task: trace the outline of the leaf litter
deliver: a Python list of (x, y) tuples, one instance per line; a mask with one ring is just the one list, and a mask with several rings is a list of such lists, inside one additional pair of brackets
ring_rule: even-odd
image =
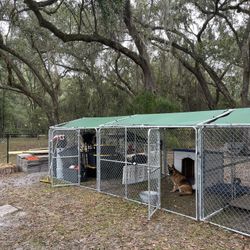
[[(127, 201), (123, 199), (101, 194), (91, 190), (79, 187), (73, 187), (51, 188), (49, 184), (40, 183), (36, 174), (34, 178), (21, 173), (8, 176), (0, 177), (0, 184), (1, 188), (0, 199), (0, 205), (9, 204), (19, 208), (19, 212), (4, 218), (0, 222), (0, 248), (3, 249), (243, 249), (245, 250), (250, 249), (250, 238), (236, 234), (206, 223), (196, 222), (186, 218), (162, 211), (158, 211), (150, 222), (147, 221), (147, 207), (139, 204)], [(20, 179), (26, 180), (24, 184)], [(14, 185), (17, 183), (22, 183), (22, 185)]]

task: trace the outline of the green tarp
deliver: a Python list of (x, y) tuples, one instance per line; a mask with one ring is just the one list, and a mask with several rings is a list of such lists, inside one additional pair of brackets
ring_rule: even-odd
[(195, 126), (202, 123), (211, 120), (227, 111), (225, 110), (217, 110), (213, 111), (209, 111), (189, 112), (169, 113), (161, 114), (148, 114), (136, 115), (120, 120), (113, 122), (110, 123), (110, 125), (115, 126), (178, 126)]
[(94, 129), (99, 127), (105, 124), (109, 124), (110, 122), (114, 122), (118, 119), (122, 119), (126, 117), (124, 116), (118, 116), (114, 117), (86, 117), (75, 120), (73, 120), (63, 124), (59, 124), (59, 125), (55, 127), (66, 128), (79, 128)]
[(220, 125), (250, 125), (250, 108), (243, 108), (239, 109), (236, 109), (231, 112), (230, 115), (223, 117), (219, 119), (214, 122), (213, 123), (213, 124)]
[(227, 110), (200, 111), (194, 112), (165, 113), (161, 114), (140, 114), (128, 116), (102, 117), (86, 117), (68, 122), (63, 124), (58, 125), (55, 127), (66, 128), (70, 128), (93, 129), (98, 128), (104, 126), (122, 126), (136, 126), (169, 127), (169, 126), (176, 127), (188, 127), (200, 125), (204, 124), (225, 125), (250, 125), (250, 108), (244, 108), (240, 109), (235, 109), (231, 111)]

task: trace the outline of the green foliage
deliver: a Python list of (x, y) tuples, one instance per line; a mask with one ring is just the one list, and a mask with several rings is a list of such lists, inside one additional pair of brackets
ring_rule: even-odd
[[(0, 130), (4, 125), (4, 132), (15, 133), (19, 134), (26, 133), (41, 134), (47, 133), (48, 127), (48, 122), (46, 117), (44, 113), (40, 108), (33, 105), (32, 102), (22, 95), (19, 95), (6, 90), (4, 100), (1, 94), (0, 101), (0, 116), (1, 114), (0, 121), (1, 119)], [(4, 105), (3, 102), (4, 101)]]
[(111, 29), (113, 28), (111, 27), (117, 24), (115, 23), (119, 21), (116, 16), (117, 14), (122, 13), (123, 5), (124, 0), (115, 0), (111, 1), (101, 0), (97, 0), (100, 10), (102, 18), (103, 21), (105, 26)]
[(130, 105), (128, 109), (128, 113), (135, 113), (139, 114), (152, 113), (162, 113), (180, 111), (179, 106), (165, 98), (153, 94), (145, 91), (146, 92), (140, 93), (142, 94), (137, 95)]
[[(199, 42), (195, 36), (209, 16), (201, 12), (196, 4), (208, 11), (214, 11), (215, 1), (207, 0), (172, 1), (168, 0), (150, 1), (144, 0), (140, 1), (131, 1), (131, 20), (136, 28), (149, 56), (149, 63), (155, 75), (155, 83), (158, 94), (143, 92), (145, 85), (142, 69), (133, 61), (123, 54), (118, 57), (117, 51), (98, 43), (78, 41), (64, 43), (47, 30), (40, 27), (34, 15), (30, 12), (15, 13), (16, 18), (11, 20), (11, 28), (4, 40), (8, 46), (27, 59), (46, 81), (55, 95), (53, 100), (29, 67), (13, 56), (11, 57), (27, 82), (27, 87), (32, 94), (42, 97), (42, 108), (36, 106), (38, 102), (7, 91), (5, 111), (6, 117), (5, 121), (6, 129), (10, 131), (27, 130), (42, 133), (48, 126), (49, 115), (45, 116), (46, 110), (52, 113), (59, 108), (59, 118), (55, 116), (52, 122), (62, 122), (85, 116), (99, 116), (122, 115), (138, 113), (158, 113), (207, 109), (207, 103), (203, 90), (195, 75), (185, 68), (176, 55), (178, 55), (195, 70), (195, 61), (191, 54), (195, 52), (199, 56), (198, 65), (202, 60), (209, 66), (219, 78), (225, 73), (223, 83), (238, 106), (240, 102), (242, 88), (240, 83), (243, 73), (241, 53), (238, 47), (234, 34), (225, 19), (218, 16), (212, 18), (203, 31)], [(125, 0), (119, 0), (109, 1), (105, 0), (89, 1), (78, 2), (65, 0), (53, 14), (54, 6), (47, 7), (43, 15), (63, 32), (87, 35), (92, 35), (95, 30), (103, 37), (119, 43), (131, 52), (139, 54), (134, 40), (124, 22), (124, 9)], [(247, 26), (247, 15), (232, 10), (224, 13), (233, 25), (241, 42)], [(200, 65), (201, 72), (208, 83), (208, 87), (213, 99), (217, 98), (218, 87), (205, 68)], [(5, 19), (11, 18), (13, 9), (25, 9), (23, 5), (17, 0), (14, 7), (10, 1), (5, 1), (7, 7), (4, 12)], [(0, 58), (0, 84), (8, 86), (8, 73), (4, 60)], [(156, 35), (163, 39), (167, 37), (172, 45), (176, 43), (184, 48), (184, 50), (173, 49), (167, 44), (152, 42), (151, 35)], [(224, 108), (229, 106), (228, 102), (221, 93), (215, 108)], [(19, 83), (17, 77), (13, 74), (15, 83)], [(148, 27), (157, 26), (156, 30)], [(0, 14), (5, 10), (0, 8)], [(191, 52), (185, 54), (185, 49)], [(229, 5), (234, 1), (227, 1)]]

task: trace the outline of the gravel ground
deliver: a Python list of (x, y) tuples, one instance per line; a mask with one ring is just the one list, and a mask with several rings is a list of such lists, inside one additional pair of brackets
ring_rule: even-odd
[(206, 223), (200, 223), (186, 218), (161, 211), (157, 212), (151, 221), (147, 222), (147, 208), (144, 206), (82, 188), (77, 187), (51, 188), (50, 185), (39, 182), (40, 177), (47, 173), (39, 173), (27, 175), (20, 173), (0, 177), (0, 205), (9, 204), (20, 209), (16, 213), (0, 218), (0, 249), (246, 249), (250, 249), (250, 238), (226, 231)]

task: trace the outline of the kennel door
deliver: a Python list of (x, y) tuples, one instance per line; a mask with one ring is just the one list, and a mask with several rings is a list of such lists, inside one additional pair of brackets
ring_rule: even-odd
[(51, 181), (53, 187), (57, 186), (80, 185), (80, 130), (70, 129), (55, 129), (52, 133), (50, 137), (50, 143), (49, 141), (50, 149), (50, 163), (49, 167), (50, 171)]
[(161, 175), (160, 158), (160, 133), (159, 129), (149, 129), (148, 134), (148, 219), (150, 219), (157, 209), (160, 208), (160, 179)]

